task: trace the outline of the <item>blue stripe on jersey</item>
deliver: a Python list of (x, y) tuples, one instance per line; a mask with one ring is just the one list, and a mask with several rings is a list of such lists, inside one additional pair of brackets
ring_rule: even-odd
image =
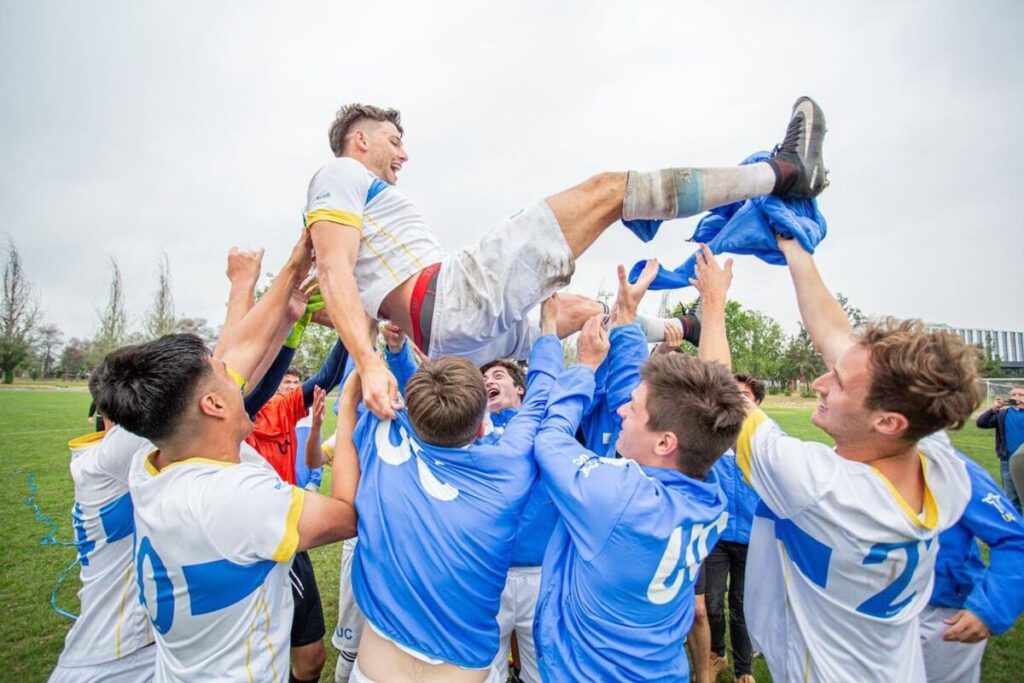
[(78, 553), (80, 562), (84, 566), (88, 566), (89, 562), (88, 555), (96, 546), (96, 542), (88, 539), (84, 522), (82, 518), (82, 510), (80, 505), (76, 502), (73, 507), (72, 514), (73, 521), (76, 537), (75, 543)]
[(109, 544), (131, 536), (134, 532), (134, 508), (130, 494), (126, 493), (119, 498), (104, 506), (100, 510), (100, 519), (106, 535), (106, 540)]
[(366, 198), (366, 204), (367, 204), (385, 189), (389, 187), (387, 183), (376, 177), (369, 186)]
[(214, 612), (228, 607), (242, 600), (262, 585), (269, 574), (278, 563), (272, 560), (265, 560), (247, 565), (242, 565), (224, 559), (193, 565), (185, 565), (182, 569), (188, 589), (191, 614), (195, 616)]
[(783, 544), (789, 556), (801, 572), (811, 581), (822, 588), (826, 588), (828, 571), (831, 555), (831, 548), (801, 529), (790, 520), (779, 518), (760, 500), (754, 516), (773, 520), (775, 529), (775, 535)]

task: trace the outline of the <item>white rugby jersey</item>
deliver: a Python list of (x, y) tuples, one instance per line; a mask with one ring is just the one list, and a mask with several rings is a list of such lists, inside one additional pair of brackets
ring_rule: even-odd
[(313, 176), (308, 189), (305, 219), (307, 227), (318, 221), (332, 222), (360, 231), (360, 244), (355, 267), (355, 275), (363, 308), (373, 318), (378, 318), (381, 302), (397, 286), (426, 267), (442, 261), (443, 255), (439, 242), (413, 203), (393, 186), (386, 183), (353, 158), (341, 157), (330, 161)]
[(88, 666), (116, 661), (153, 642), (148, 617), (140, 603), (133, 559), (134, 508), (127, 486), (132, 456), (149, 442), (116, 426), (106, 432), (98, 432), (77, 438), (68, 443), (71, 454), (70, 468), (75, 491), (72, 519), (81, 567), (80, 616), (69, 631), (59, 661), (62, 666)]
[(133, 460), (130, 481), (136, 520), (136, 561), (142, 596), (154, 628), (158, 648), (154, 681), (289, 681), (289, 652), (293, 602), (288, 573), (298, 542), (297, 527), (305, 492), (282, 481), (262, 457), (243, 443), (240, 464), (196, 458), (176, 462), (159, 471), (151, 463), (152, 452), (143, 452)]
[(922, 513), (912, 510), (888, 480), (872, 466), (844, 459), (827, 445), (790, 438), (759, 409), (746, 419), (737, 444), (737, 462), (761, 499), (755, 514), (747, 560), (748, 574), (744, 610), (749, 634), (765, 655), (774, 680), (823, 682), (870, 681), (925, 682), (917, 618), (931, 595), (939, 532), (957, 523), (970, 497), (970, 483), (964, 463), (957, 458), (945, 432), (935, 433), (918, 444), (926, 485)]

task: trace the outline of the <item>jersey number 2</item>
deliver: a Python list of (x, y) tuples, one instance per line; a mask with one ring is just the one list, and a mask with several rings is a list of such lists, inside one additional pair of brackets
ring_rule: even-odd
[(885, 619), (894, 616), (910, 603), (916, 595), (916, 591), (901, 601), (895, 602), (896, 598), (900, 595), (909, 584), (919, 561), (919, 554), (918, 541), (909, 541), (900, 543), (875, 543), (861, 564), (868, 565), (879, 564), (885, 561), (892, 552), (902, 549), (906, 552), (906, 565), (904, 569), (891, 584), (859, 605), (856, 611), (873, 617)]

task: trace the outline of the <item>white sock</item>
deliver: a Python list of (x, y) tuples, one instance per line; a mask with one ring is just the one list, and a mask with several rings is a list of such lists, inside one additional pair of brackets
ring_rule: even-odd
[(658, 219), (664, 220), (695, 215), (719, 206), (771, 193), (776, 182), (776, 174), (767, 163), (757, 163), (743, 166), (716, 168), (681, 168), (644, 172), (630, 171), (627, 175), (627, 182), (623, 206), (623, 220)]

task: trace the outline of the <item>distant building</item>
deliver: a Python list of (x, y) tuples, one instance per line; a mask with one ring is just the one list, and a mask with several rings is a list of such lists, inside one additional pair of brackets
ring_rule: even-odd
[(963, 328), (957, 328), (944, 324), (927, 324), (928, 329), (946, 331), (957, 335), (971, 345), (979, 345), (989, 350), (993, 357), (998, 360), (1004, 369), (1024, 369), (1024, 332), (1004, 331)]

